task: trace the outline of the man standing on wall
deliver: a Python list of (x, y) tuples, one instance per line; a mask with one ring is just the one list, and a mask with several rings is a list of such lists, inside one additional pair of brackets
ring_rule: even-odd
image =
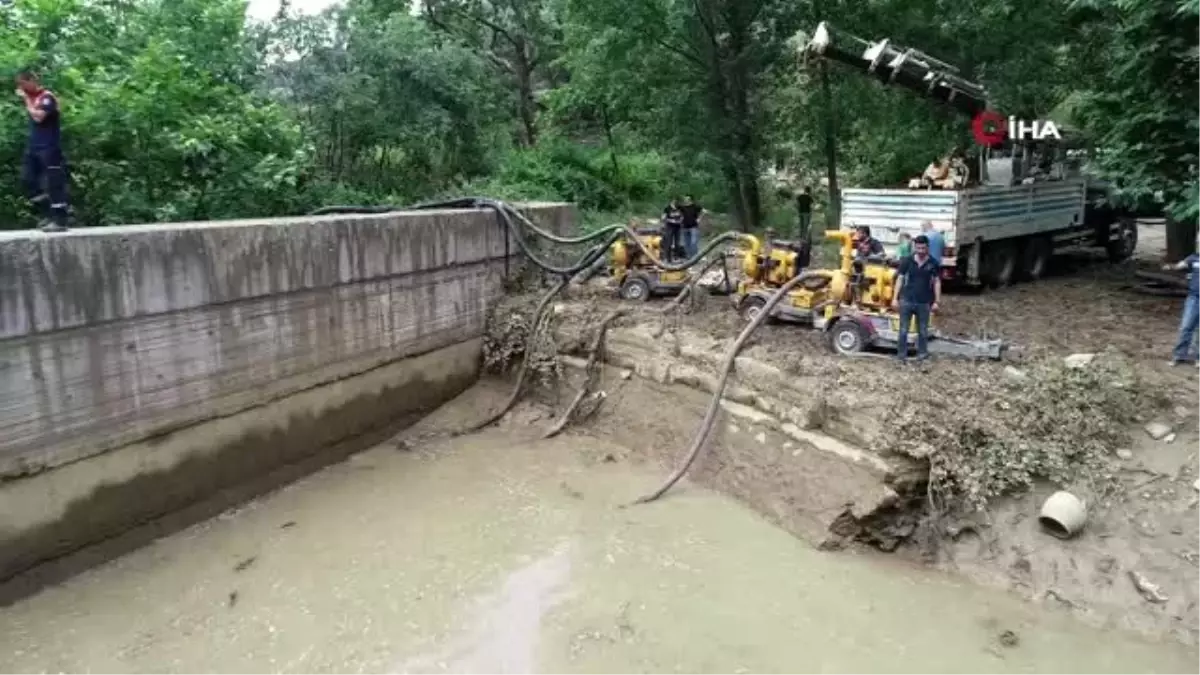
[(687, 259), (694, 257), (699, 251), (699, 244), (700, 240), (699, 231), (700, 218), (706, 211), (688, 195), (680, 207), (683, 217), (681, 234), (683, 241), (684, 253)]
[(41, 230), (45, 232), (63, 232), (67, 230), (67, 209), (65, 161), (61, 146), (60, 113), (58, 102), (53, 93), (41, 87), (37, 77), (32, 72), (24, 71), (16, 77), (16, 93), (24, 105), (29, 121), (29, 138), (23, 161), (22, 177), (28, 197), (39, 209), (42, 218)]
[(1196, 361), (1197, 357), (1195, 345), (1198, 325), (1200, 325), (1200, 256), (1193, 253), (1180, 262), (1163, 266), (1163, 270), (1188, 270), (1188, 294), (1185, 301), (1183, 313), (1179, 329), (1177, 342), (1174, 348), (1170, 362), (1172, 366)]
[(809, 187), (805, 187), (801, 193), (796, 198), (796, 204), (798, 215), (798, 223), (797, 240), (803, 240), (808, 239), (811, 222), (813, 198)]
[(941, 292), (939, 266), (929, 253), (929, 243), (925, 235), (918, 235), (913, 242), (914, 253), (901, 261), (897, 272), (895, 290), (892, 305), (899, 310), (899, 328), (897, 358), (901, 363), (906, 363), (909, 351), (908, 338), (910, 325), (915, 317), (917, 324), (917, 360), (925, 360), (928, 356), (928, 338), (930, 315), (937, 311)]

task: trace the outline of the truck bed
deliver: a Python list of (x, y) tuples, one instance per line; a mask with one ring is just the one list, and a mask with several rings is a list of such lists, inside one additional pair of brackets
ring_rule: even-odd
[[(850, 188), (842, 190), (841, 228), (846, 229), (863, 225), (871, 227), (872, 235), (882, 242), (890, 254), (894, 252), (902, 232), (914, 237), (921, 233), (921, 223), (927, 220), (943, 233), (947, 247), (957, 247), (977, 240), (991, 241), (1066, 231), (1083, 226), (1086, 185), (1082, 178), (1008, 187), (998, 186), (983, 186), (959, 190), (863, 189)], [(948, 254), (942, 264), (953, 267), (955, 259)]]

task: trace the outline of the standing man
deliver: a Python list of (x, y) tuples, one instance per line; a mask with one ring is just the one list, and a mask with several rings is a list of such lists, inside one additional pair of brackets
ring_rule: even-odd
[(16, 93), (24, 105), (29, 121), (29, 138), (23, 161), (22, 178), (29, 198), (39, 209), (42, 220), (40, 229), (45, 232), (63, 232), (67, 230), (67, 209), (65, 162), (61, 146), (60, 113), (58, 102), (54, 94), (40, 86), (37, 76), (25, 70), (16, 77)]
[(921, 225), (922, 233), (928, 241), (929, 254), (936, 262), (939, 267), (943, 258), (945, 246), (944, 237), (942, 233), (935, 229), (931, 221), (924, 221)]
[(1164, 265), (1163, 270), (1188, 270), (1188, 292), (1178, 333), (1178, 339), (1173, 351), (1170, 363), (1173, 366), (1196, 361), (1197, 357), (1195, 345), (1198, 325), (1200, 321), (1200, 256), (1194, 253), (1174, 265)]
[(684, 217), (679, 205), (677, 197), (673, 197), (663, 212), (662, 219), (662, 232), (661, 251), (665, 261), (669, 262), (678, 259), (678, 254), (682, 244), (680, 232)]
[(812, 212), (812, 205), (813, 201), (810, 187), (805, 187), (801, 193), (796, 198), (796, 206), (798, 214), (798, 225), (797, 240), (805, 240), (808, 238)]
[(897, 273), (895, 289), (892, 305), (899, 310), (899, 331), (897, 351), (897, 359), (902, 363), (907, 362), (909, 348), (908, 337), (910, 324), (915, 316), (917, 323), (917, 360), (925, 360), (928, 356), (928, 332), (931, 313), (937, 312), (941, 291), (939, 266), (929, 253), (929, 243), (925, 235), (918, 235), (913, 242), (914, 254), (901, 261)]
[(690, 259), (698, 254), (700, 238), (699, 233), (700, 217), (707, 212), (688, 195), (684, 199), (683, 203), (680, 207), (683, 217), (681, 231), (685, 258)]

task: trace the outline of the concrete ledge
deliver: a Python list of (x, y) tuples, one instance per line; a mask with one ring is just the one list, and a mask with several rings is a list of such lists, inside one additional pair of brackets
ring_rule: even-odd
[[(81, 229), (51, 236), (35, 231), (0, 231), (0, 339), (268, 296), (314, 290), (517, 255), (520, 251), (490, 210), (441, 210), (377, 214), (153, 224)], [(574, 211), (568, 204), (518, 205), (522, 213), (547, 230), (564, 233), (573, 227)]]
[[(35, 231), (0, 234), (0, 481), (34, 474), (363, 371), (400, 358), (481, 336), (489, 305), (501, 292), (504, 275), (520, 257), (490, 210), (447, 210), (368, 215), (96, 228), (50, 236)], [(571, 229), (575, 211), (568, 205), (537, 204), (521, 210), (542, 227), (563, 234)]]
[(95, 543), (205, 499), (221, 491), (254, 480), (278, 468), (326, 454), (327, 461), (339, 459), (405, 427), (470, 386), (477, 379), (482, 341), (477, 338), (384, 365), (372, 370), (211, 421), (180, 429), (153, 440), (140, 442), (32, 476), (0, 483), (0, 582), (38, 564)]

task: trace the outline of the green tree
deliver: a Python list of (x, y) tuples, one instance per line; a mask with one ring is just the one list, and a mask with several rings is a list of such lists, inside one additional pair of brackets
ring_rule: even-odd
[[(4, 14), (6, 32), (0, 39), (0, 61), (4, 73), (31, 66), (43, 72), (45, 84), (58, 94), (63, 113), (65, 142), (72, 179), (72, 199), (77, 218), (85, 224), (240, 217), (277, 213), (291, 204), (308, 158), (299, 128), (283, 110), (255, 97), (247, 87), (253, 80), (253, 64), (243, 43), (244, 3), (239, 0), (22, 0)], [(0, 180), (14, 187), (0, 203), (0, 216), (8, 226), (21, 224), (28, 216), (16, 187), (23, 143), (24, 116), (16, 106), (4, 119)]]
[(1196, 46), (1200, 40), (1200, 10), (1195, 0), (1179, 3), (1156, 0), (1078, 0), (1078, 21), (1106, 51), (1105, 68), (1096, 70), (1082, 99), (1078, 115), (1101, 149), (1095, 161), (1096, 168), (1115, 182), (1122, 200), (1133, 207), (1162, 198), (1172, 219), (1168, 245), (1170, 257), (1180, 257), (1195, 249), (1195, 224), (1200, 212), (1197, 189), (1197, 139), (1200, 135), (1196, 90), (1200, 75)]
[(358, 199), (416, 199), (479, 175), (489, 168), (494, 150), (505, 132), (507, 119), (501, 108), (503, 90), (490, 78), (486, 64), (469, 47), (439, 41), (427, 25), (405, 12), (387, 13), (381, 20), (379, 4), (359, 3), (315, 17), (285, 15), (274, 21), (264, 47), (268, 63), (265, 84), (271, 96), (294, 111), (315, 143), (318, 181), (328, 186), (341, 186)]
[(560, 37), (557, 13), (547, 0), (424, 0), (421, 4), (423, 17), (434, 27), (468, 44), (489, 60), (513, 91), (521, 131), (520, 142), (527, 147), (536, 144), (538, 137), (538, 87), (550, 85), (549, 66), (557, 55)]

